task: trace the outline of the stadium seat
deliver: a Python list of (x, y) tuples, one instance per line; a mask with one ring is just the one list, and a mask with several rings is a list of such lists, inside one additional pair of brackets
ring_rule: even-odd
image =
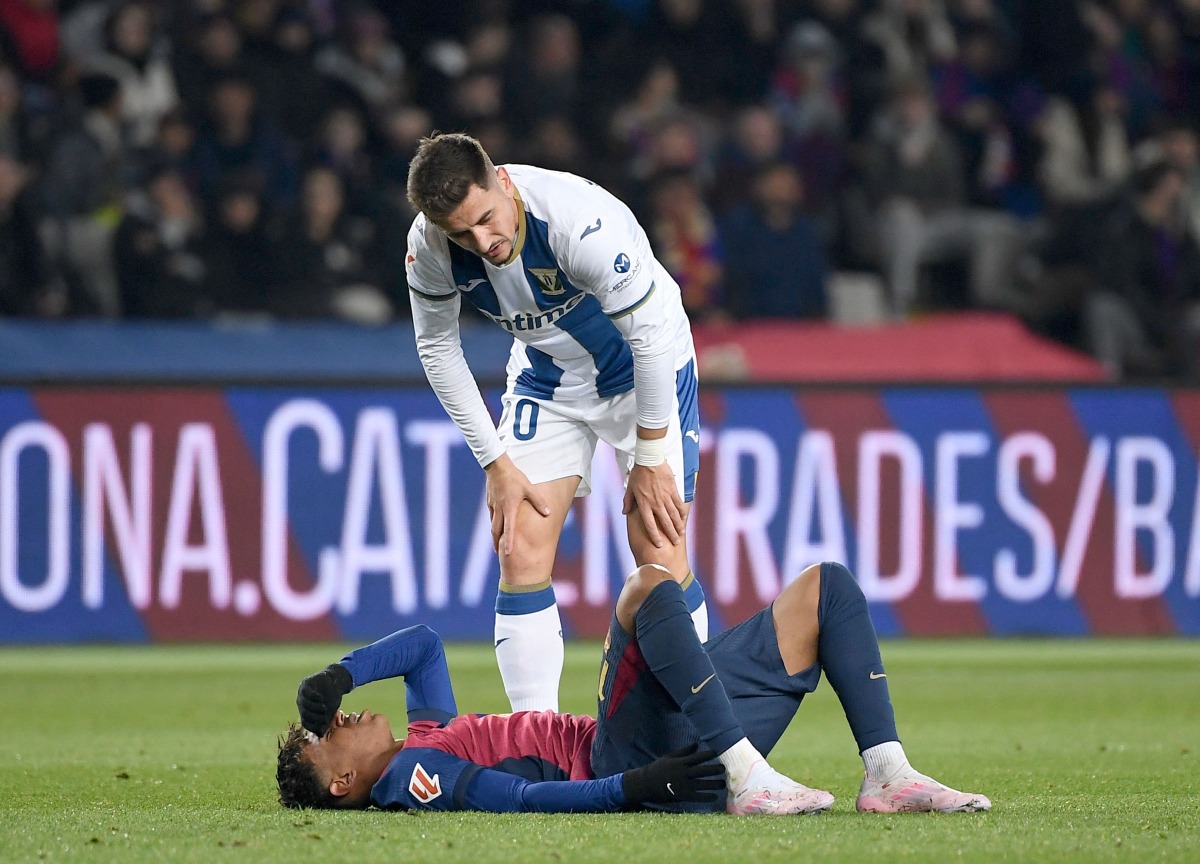
[(867, 326), (882, 323), (890, 318), (885, 285), (880, 277), (868, 272), (839, 271), (831, 275), (827, 285), (830, 321), (840, 326)]

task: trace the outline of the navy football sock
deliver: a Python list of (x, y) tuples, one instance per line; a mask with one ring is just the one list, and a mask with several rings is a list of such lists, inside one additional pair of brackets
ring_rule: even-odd
[(636, 639), (644, 659), (655, 676), (698, 731), (702, 741), (717, 753), (722, 753), (746, 736), (735, 715), (723, 685), (698, 638), (681, 587), (673, 581), (666, 580), (654, 587), (635, 614)]
[(819, 633), (818, 642), (818, 661), (841, 703), (860, 752), (881, 743), (899, 740), (887, 682), (876, 635), (862, 590), (847, 569), (839, 563), (826, 562), (821, 565), (820, 600), (818, 610)]

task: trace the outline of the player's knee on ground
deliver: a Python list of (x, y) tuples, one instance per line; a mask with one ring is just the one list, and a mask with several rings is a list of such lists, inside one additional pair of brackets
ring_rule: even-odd
[(621, 626), (629, 633), (635, 633), (635, 619), (638, 610), (652, 590), (660, 583), (673, 580), (670, 571), (660, 565), (648, 564), (637, 568), (628, 576), (616, 603), (616, 615)]

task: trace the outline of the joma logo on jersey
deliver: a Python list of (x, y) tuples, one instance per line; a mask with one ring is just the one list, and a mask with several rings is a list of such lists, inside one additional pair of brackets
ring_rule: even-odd
[(427, 803), (441, 796), (443, 791), (440, 784), (440, 778), (438, 774), (429, 775), (420, 763), (417, 763), (411, 776), (408, 786), (408, 790), (415, 798), (423, 803)]
[(573, 309), (587, 296), (583, 294), (576, 294), (561, 305), (537, 314), (522, 312), (514, 314), (511, 318), (495, 315), (481, 309), (485, 315), (510, 333), (527, 332), (538, 330), (559, 320)]
[(562, 285), (559, 272), (557, 268), (528, 268), (530, 273), (533, 274), (542, 289), (543, 293), (547, 295), (559, 295), (565, 293), (565, 287)]

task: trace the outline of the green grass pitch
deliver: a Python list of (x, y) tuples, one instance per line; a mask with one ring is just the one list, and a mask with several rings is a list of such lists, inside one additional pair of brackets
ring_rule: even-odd
[[(902, 737), (914, 765), (950, 784), (990, 795), (995, 808), (988, 814), (867, 816), (853, 812), (861, 761), (827, 681), (809, 698), (773, 755), (773, 764), (801, 781), (831, 790), (839, 799), (828, 815), (777, 819), (635, 814), (577, 816), (292, 812), (277, 806), (273, 781), (275, 736), (294, 714), (294, 692), (300, 677), (341, 656), (343, 646), (6, 648), (0, 651), (0, 862), (411, 862), (415, 864), (534, 862), (923, 862), (966, 861), (1089, 862), (1200, 862), (1200, 642), (1183, 640), (991, 641), (889, 641), (883, 647)], [(450, 645), (448, 651), (461, 711), (501, 711), (507, 709), (490, 645)], [(569, 644), (563, 687), (563, 710), (592, 711), (599, 645)], [(403, 686), (384, 681), (350, 694), (345, 707), (382, 709), (403, 731)]]

